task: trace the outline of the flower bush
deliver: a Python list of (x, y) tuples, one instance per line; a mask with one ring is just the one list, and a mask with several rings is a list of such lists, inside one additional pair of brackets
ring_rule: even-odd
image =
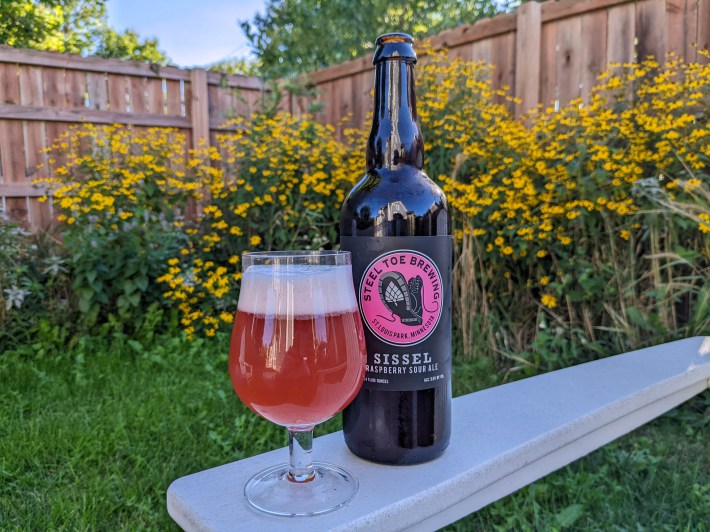
[[(418, 68), (418, 111), (426, 145), (426, 172), (443, 185), (454, 211), (456, 247), (454, 294), (457, 340), (464, 356), (494, 356), (508, 370), (550, 369), (676, 337), (710, 332), (710, 175), (710, 66), (670, 59), (663, 66), (650, 59), (640, 64), (616, 65), (601, 78), (586, 102), (576, 100), (555, 110), (539, 108), (517, 121), (510, 114), (517, 102), (505, 91), (491, 88), (492, 68), (428, 51), (426, 63)], [(350, 130), (336, 139), (334, 127), (320, 125), (309, 116), (259, 113), (232, 121), (208, 148), (185, 151), (185, 138), (175, 131), (112, 127), (75, 130), (55, 146), (56, 199), (62, 212), (64, 242), (70, 252), (77, 304), (89, 322), (116, 316), (126, 322), (152, 304), (173, 305), (187, 334), (213, 335), (231, 325), (238, 295), (241, 252), (251, 250), (337, 247), (339, 210), (345, 195), (364, 171), (365, 132)]]
[(231, 326), (237, 301), (240, 272), (240, 256), (243, 251), (252, 250), (331, 248), (337, 243), (340, 207), (347, 193), (361, 173), (355, 170), (364, 164), (358, 131), (348, 131), (342, 141), (335, 140), (335, 128), (318, 124), (309, 116), (297, 117), (286, 114), (258, 114), (249, 119), (239, 118), (227, 125), (228, 130), (219, 134), (199, 174), (207, 176), (202, 185), (208, 193), (208, 198), (188, 243), (169, 260), (167, 272), (158, 280), (165, 285), (165, 297), (179, 305), (182, 324), (189, 336), (200, 330), (211, 337), (221, 328)]
[(185, 214), (190, 205), (201, 198), (200, 186), (205, 177), (198, 174), (204, 166), (200, 158), (206, 154), (185, 151), (186, 136), (174, 130), (157, 128), (143, 129), (120, 126), (88, 126), (72, 129), (58, 140), (49, 151), (49, 162), (53, 167), (54, 178), (42, 181), (42, 185), (53, 187), (54, 199), (60, 210), (63, 243), (69, 254), (72, 267), (72, 286), (76, 304), (81, 313), (81, 325), (87, 326), (113, 319), (131, 328), (137, 326), (150, 306), (159, 306), (163, 303), (162, 292), (156, 280), (163, 273), (166, 261), (188, 242)]
[[(469, 354), (495, 352), (516, 360), (520, 367), (552, 368), (604, 354), (622, 351), (668, 334), (693, 334), (710, 326), (707, 309), (708, 229), (701, 207), (693, 207), (694, 216), (687, 217), (688, 205), (699, 205), (688, 193), (708, 187), (710, 66), (671, 60), (662, 67), (650, 59), (641, 64), (619, 65), (614, 73), (604, 73), (586, 104), (578, 99), (559, 109), (539, 109), (522, 121), (513, 120), (509, 113), (510, 100), (489, 88), (487, 68), (437, 55), (425, 68), (421, 82), (422, 117), (433, 171), (439, 176), (458, 215), (457, 236), (460, 242), (455, 289), (464, 348)], [(686, 206), (671, 209), (683, 195)]]

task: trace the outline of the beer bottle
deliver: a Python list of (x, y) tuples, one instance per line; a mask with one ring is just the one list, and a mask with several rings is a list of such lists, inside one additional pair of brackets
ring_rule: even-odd
[(445, 194), (423, 171), (424, 145), (416, 114), (414, 76), (415, 55), (412, 37), (402, 33), (391, 33), (378, 37), (373, 61), (375, 68), (375, 96), (373, 122), (366, 149), (367, 172), (346, 198), (342, 208), (340, 224), (341, 248), (352, 252), (354, 282), (365, 327), (367, 350), (367, 367), (365, 383), (355, 400), (342, 412), (345, 441), (352, 452), (365, 459), (388, 464), (410, 464), (428, 461), (441, 455), (449, 443), (451, 428), (451, 273), (452, 248), (451, 225)]

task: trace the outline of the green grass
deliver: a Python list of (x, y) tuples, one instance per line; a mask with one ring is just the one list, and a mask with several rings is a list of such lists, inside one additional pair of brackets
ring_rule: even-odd
[[(187, 474), (285, 445), (285, 431), (257, 417), (242, 406), (234, 394), (226, 372), (226, 338), (188, 342), (176, 335), (157, 336), (146, 347), (120, 334), (108, 339), (86, 338), (67, 350), (36, 345), (0, 355), (0, 530), (57, 530), (176, 529), (165, 509), (165, 491), (172, 480)], [(705, 530), (710, 520), (710, 448), (707, 444), (710, 398), (708, 393), (566, 468), (450, 526), (450, 530), (534, 529), (547, 530), (567, 526), (593, 530), (634, 529)], [(499, 379), (486, 361), (456, 365), (455, 395), (498, 383)], [(339, 428), (335, 419), (317, 430), (317, 435)]]
[(446, 529), (452, 531), (489, 530), (649, 530), (688, 531), (708, 530), (710, 526), (710, 451), (708, 447), (710, 412), (710, 395), (706, 392), (682, 406), (574, 463), (463, 519)]
[[(141, 352), (140, 345), (120, 336), (109, 341), (87, 340), (66, 353), (54, 353), (31, 360), (25, 352), (0, 356), (0, 378), (4, 388), (0, 400), (3, 421), (0, 436), (0, 529), (145, 529), (166, 528), (170, 524), (165, 507), (165, 489), (177, 477), (239, 457), (225, 450), (219, 436), (238, 422), (253, 423), (228, 387), (224, 344), (188, 343), (178, 338), (160, 337), (148, 352)], [(265, 423), (255, 448), (264, 448), (273, 431)]]

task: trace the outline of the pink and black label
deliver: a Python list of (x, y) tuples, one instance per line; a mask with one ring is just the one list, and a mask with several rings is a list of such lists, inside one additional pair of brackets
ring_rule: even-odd
[(371, 332), (385, 342), (395, 346), (405, 346), (418, 344), (425, 340), (436, 328), (442, 313), (443, 293), (443, 285), (441, 273), (431, 258), (415, 250), (400, 249), (395, 251), (384, 253), (371, 262), (361, 279), (358, 294), (364, 322)]
[(354, 281), (366, 334), (368, 357), (365, 387), (390, 390), (414, 390), (432, 387), (451, 377), (451, 263), (452, 243), (450, 235), (425, 237), (341, 237), (341, 249), (352, 251)]

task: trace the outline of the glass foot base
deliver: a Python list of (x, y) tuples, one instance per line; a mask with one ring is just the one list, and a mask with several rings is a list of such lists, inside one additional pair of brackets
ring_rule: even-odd
[(357, 492), (358, 484), (357, 479), (345, 470), (336, 465), (320, 462), (313, 462), (315, 475), (312, 480), (305, 482), (295, 482), (288, 479), (289, 465), (285, 464), (273, 467), (259, 473), (249, 480), (244, 489), (245, 498), (253, 507), (267, 514), (290, 517), (313, 516), (336, 510), (349, 502)]

